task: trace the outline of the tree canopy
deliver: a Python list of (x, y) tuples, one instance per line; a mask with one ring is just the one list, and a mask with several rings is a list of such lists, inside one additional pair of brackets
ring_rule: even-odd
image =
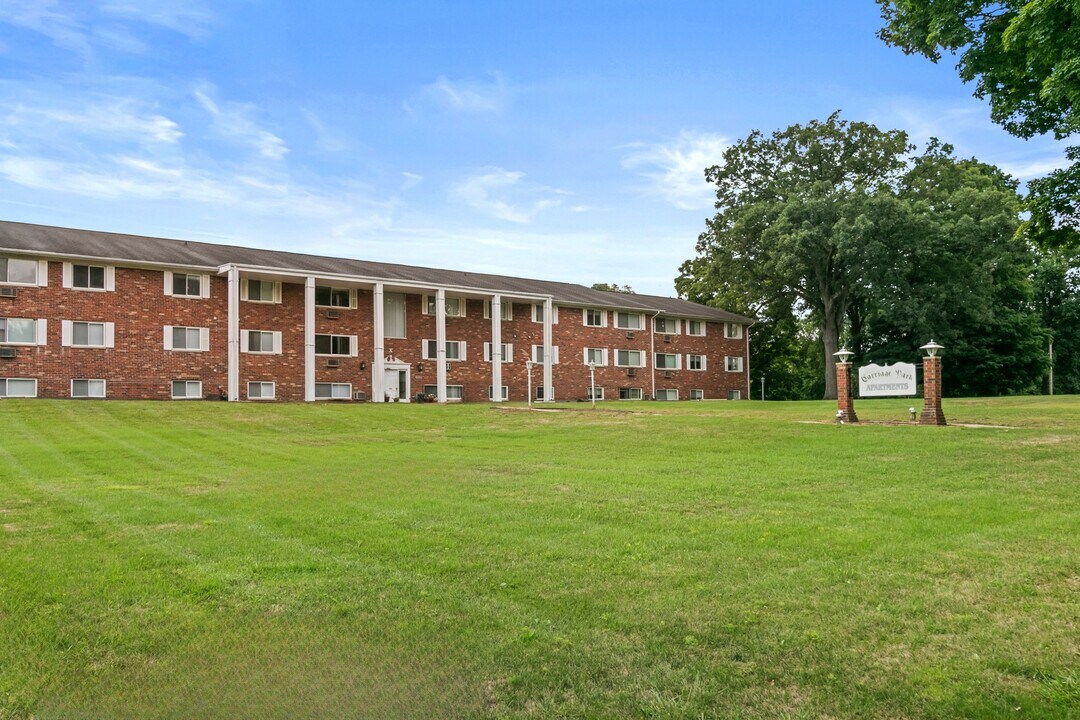
[(623, 293), (624, 294), (635, 294), (635, 292), (630, 285), (621, 285), (614, 283), (606, 283), (600, 282), (592, 284), (591, 288), (595, 290)]

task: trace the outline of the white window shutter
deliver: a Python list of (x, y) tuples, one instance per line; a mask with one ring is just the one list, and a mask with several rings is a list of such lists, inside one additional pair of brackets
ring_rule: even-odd
[(68, 288), (72, 288), (73, 284), (73, 264), (69, 262), (64, 262), (62, 270), (62, 287), (66, 289)]
[(559, 364), (559, 346), (552, 346), (552, 364)]
[(113, 348), (115, 345), (115, 322), (104, 322), (104, 346), (107, 348)]
[(240, 351), (245, 353), (250, 351), (250, 346), (249, 341), (250, 331), (242, 329), (240, 332)]
[(115, 266), (105, 266), (105, 291), (115, 291)]
[(47, 319), (38, 319), (35, 324), (36, 336), (36, 345), (47, 345)]
[(587, 347), (583, 348), (583, 361), (585, 365), (588, 365), (589, 361), (589, 349), (590, 348)]
[(359, 349), (358, 344), (358, 335), (350, 335), (350, 357), (357, 357)]
[(460, 357), (458, 358), (462, 361), (465, 361), (467, 356), (466, 355), (467, 344), (466, 341), (459, 341), (459, 353)]
[(248, 283), (248, 279), (244, 278), (240, 278), (240, 292), (242, 300), (249, 300)]
[(274, 301), (276, 303), (282, 303), (282, 282), (274, 282), (274, 291), (273, 289)]
[(173, 350), (173, 326), (166, 325), (164, 327), (163, 346), (165, 350)]
[(358, 306), (357, 295), (357, 291), (355, 288), (349, 290), (349, 303), (350, 309), (356, 309)]
[(503, 363), (512, 363), (513, 357), (513, 343), (509, 344), (506, 344), (503, 357)]
[(553, 304), (552, 307), (552, 324), (558, 324), (559, 320), (559, 307)]
[(280, 355), (282, 352), (282, 331), (273, 331), (273, 352)]
[(209, 298), (211, 289), (211, 277), (209, 274), (201, 275), (201, 280), (200, 284), (201, 288), (201, 298)]
[(71, 347), (73, 334), (72, 325), (72, 321), (66, 320), (62, 320), (62, 347)]
[(210, 333), (209, 328), (199, 328), (200, 342), (200, 351), (208, 351), (209, 349)]
[(46, 260), (40, 260), (38, 263), (38, 270), (37, 285), (40, 287), (48, 287), (48, 278), (49, 262)]
[(493, 358), (492, 347), (491, 342), (484, 342), (484, 361), (491, 362)]
[(164, 286), (163, 290), (165, 296), (173, 296), (173, 275), (172, 271), (163, 271), (164, 281)]

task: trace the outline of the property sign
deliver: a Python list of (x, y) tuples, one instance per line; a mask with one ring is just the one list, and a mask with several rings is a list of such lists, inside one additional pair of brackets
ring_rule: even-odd
[(859, 396), (864, 397), (914, 396), (916, 392), (916, 369), (914, 364), (902, 363), (883, 366), (872, 364), (859, 368)]

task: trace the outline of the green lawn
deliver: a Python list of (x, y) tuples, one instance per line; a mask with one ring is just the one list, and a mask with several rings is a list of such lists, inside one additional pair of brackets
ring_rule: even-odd
[[(517, 412), (477, 406), (0, 401), (0, 718), (437, 718), (989, 718), (1080, 717), (1080, 397), (945, 401), (949, 421), (1010, 425), (1012, 429), (822, 424), (836, 412), (833, 403), (608, 403), (595, 413), (575, 404), (566, 412)], [(862, 420), (903, 420), (909, 400), (857, 403)]]

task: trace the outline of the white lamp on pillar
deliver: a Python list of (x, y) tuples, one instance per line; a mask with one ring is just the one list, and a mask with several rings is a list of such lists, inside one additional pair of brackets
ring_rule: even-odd
[(838, 352), (834, 353), (834, 356), (837, 357), (839, 362), (843, 364), (848, 364), (849, 360), (854, 354), (853, 352), (845, 348), (841, 348)]
[(943, 345), (937, 344), (932, 338), (930, 342), (920, 347), (926, 354), (927, 357), (936, 357), (939, 351), (943, 349)]
[(595, 409), (595, 404), (596, 400), (595, 393), (595, 369), (596, 365), (595, 361), (589, 362), (590, 374), (590, 384), (591, 388), (590, 395), (593, 409)]
[(529, 408), (531, 408), (532, 402), (532, 378), (531, 374), (533, 365), (533, 360), (529, 360), (525, 363), (527, 371), (527, 403)]

